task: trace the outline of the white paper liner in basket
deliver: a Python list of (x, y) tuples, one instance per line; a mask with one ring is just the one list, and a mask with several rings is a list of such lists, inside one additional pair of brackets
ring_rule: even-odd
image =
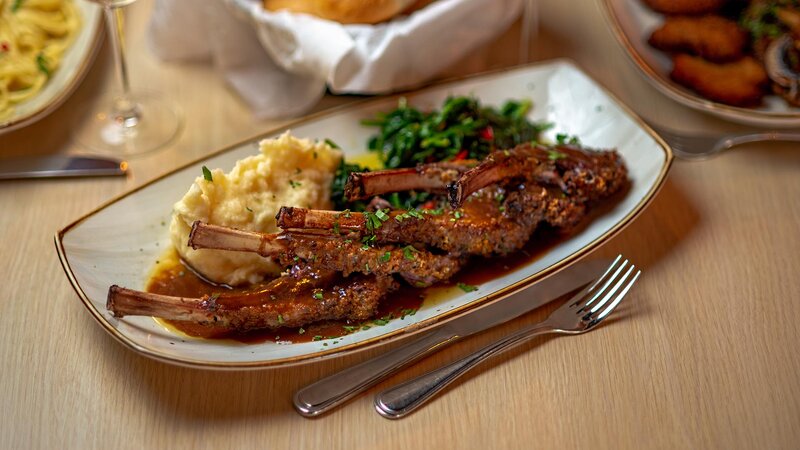
[[(379, 94), (416, 86), (429, 80), (480, 46), (505, 31), (520, 13), (523, 5), (523, 0), (439, 0), (409, 15), (376, 25), (344, 25), (303, 14), (265, 11), (260, 0), (224, 0), (238, 20), (215, 1), (202, 3), (191, 0), (157, 0), (150, 26), (151, 45), (155, 53), (164, 59), (212, 59), (226, 79), (260, 117), (282, 117), (301, 114), (313, 106), (328, 88), (335, 93)], [(243, 27), (241, 21), (249, 22), (249, 26)]]

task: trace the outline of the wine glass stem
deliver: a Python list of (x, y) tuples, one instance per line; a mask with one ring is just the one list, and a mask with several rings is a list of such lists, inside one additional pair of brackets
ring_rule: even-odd
[(539, 17), (538, 3), (534, 0), (525, 0), (522, 18), (521, 34), (519, 50), (519, 63), (523, 64), (529, 62), (531, 55), (531, 41), (538, 35), (538, 23)]
[(121, 93), (115, 100), (113, 106), (113, 112), (115, 120), (121, 125), (126, 128), (132, 128), (140, 121), (140, 112), (135, 102), (131, 99), (128, 73), (123, 40), (123, 27), (124, 19), (121, 7), (116, 7), (105, 5), (104, 8), (107, 26), (109, 32), (116, 74), (121, 88)]

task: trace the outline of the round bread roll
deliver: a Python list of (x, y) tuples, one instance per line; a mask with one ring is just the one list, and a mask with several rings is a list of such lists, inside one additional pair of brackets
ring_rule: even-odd
[(410, 8), (423, 6), (430, 1), (421, 2), (417, 0), (264, 0), (264, 8), (271, 11), (284, 10), (299, 13), (304, 13), (345, 24), (372, 24), (387, 20)]

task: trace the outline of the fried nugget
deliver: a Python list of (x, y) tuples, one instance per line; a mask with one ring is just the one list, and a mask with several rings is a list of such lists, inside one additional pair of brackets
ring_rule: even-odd
[(737, 60), (743, 56), (748, 36), (735, 22), (719, 16), (708, 15), (710, 16), (695, 17), (677, 16), (667, 18), (661, 27), (655, 30), (648, 40), (649, 44), (660, 50), (670, 52), (690, 53), (715, 62), (723, 62)]
[(661, 13), (673, 15), (695, 15), (711, 13), (718, 11), (727, 3), (727, 0), (642, 0), (652, 9)]
[(678, 53), (673, 59), (674, 64), (671, 76), (675, 81), (694, 90), (704, 97), (714, 101), (736, 106), (753, 106), (759, 104), (766, 91), (768, 84), (768, 76), (762, 65), (754, 58), (748, 56), (736, 61), (727, 63), (713, 63), (698, 57)]

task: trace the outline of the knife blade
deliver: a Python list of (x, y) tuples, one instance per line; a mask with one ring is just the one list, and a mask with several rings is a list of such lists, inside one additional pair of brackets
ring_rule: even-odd
[(324, 378), (297, 391), (293, 398), (295, 409), (302, 415), (308, 417), (316, 416), (328, 411), (341, 404), (407, 365), (439, 350), (465, 337), (506, 322), (588, 284), (598, 278), (609, 265), (609, 260), (598, 260), (580, 261), (543, 279), (526, 289), (449, 322), (391, 351)]
[(0, 159), (0, 180), (35, 178), (60, 177), (109, 176), (126, 175), (128, 168), (128, 162), (112, 158), (93, 156), (48, 155), (46, 156), (35, 156), (8, 158)]

